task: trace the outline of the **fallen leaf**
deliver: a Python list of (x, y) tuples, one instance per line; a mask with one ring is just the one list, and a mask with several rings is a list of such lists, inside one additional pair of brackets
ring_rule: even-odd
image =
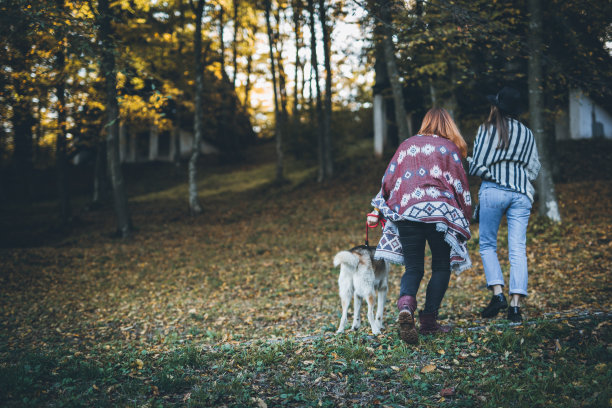
[(258, 397), (255, 397), (251, 398), (252, 403), (253, 401), (257, 406), (259, 408), (267, 408), (267, 405), (264, 400)]
[(421, 369), (421, 373), (429, 373), (435, 371), (436, 367), (435, 365), (431, 364), (426, 366), (425, 366)]
[(451, 388), (445, 388), (440, 391), (440, 396), (444, 397), (448, 397), (456, 395), (455, 394), (455, 388), (453, 387), (449, 387)]

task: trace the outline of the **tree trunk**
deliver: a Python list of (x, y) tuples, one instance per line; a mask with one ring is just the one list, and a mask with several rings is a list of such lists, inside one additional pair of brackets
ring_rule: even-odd
[[(287, 129), (288, 119), (287, 100), (288, 102), (287, 91), (287, 76), (284, 67), (284, 59), (282, 55), (282, 50), (278, 44), (278, 41), (274, 40), (274, 47), (277, 53), (276, 58), (278, 76), (281, 116), (282, 133), (288, 137)], [(281, 20), (280, 9), (280, 5), (275, 14), (276, 22), (276, 28), (275, 26), (276, 33), (280, 33)]]
[[(62, 226), (68, 225), (71, 217), (70, 198), (67, 183), (66, 171), (67, 167), (66, 142), (66, 91), (65, 93), (66, 77), (65, 69), (66, 63), (66, 45), (65, 43), (66, 39), (63, 34), (63, 30), (61, 24), (57, 34), (57, 39), (59, 43), (59, 49), (56, 55), (56, 68), (58, 77), (57, 79), (56, 94), (58, 101), (58, 112), (57, 116), (58, 130), (56, 141), (56, 161), (57, 179), (58, 195), (60, 206), (60, 222)], [(64, 0), (57, 0), (58, 11), (63, 14), (65, 5)]]
[(265, 14), (267, 30), (271, 68), (273, 87), (275, 114), (275, 125), (276, 147), (277, 160), (276, 173), (276, 182), (280, 183), (284, 181), (283, 170), (283, 160), (282, 137), (282, 129), (280, 113), (279, 109), (278, 92), (276, 77), (276, 69), (275, 65), (273, 33), (271, 28), (270, 17), (271, 0), (265, 0)]
[(105, 141), (101, 141), (98, 145), (96, 151), (96, 157), (94, 167), (94, 181), (92, 201), (92, 205), (95, 207), (100, 206), (102, 202), (106, 201), (108, 188), (107, 181), (107, 150)]
[(220, 57), (221, 71), (222, 75), (226, 75), (225, 68), (225, 53), (224, 30), (224, 11), (223, 6), (220, 6), (219, 15), (219, 27), (220, 53), (221, 53)]
[(248, 110), (250, 103), (251, 80), (253, 55), (249, 54), (247, 57), (246, 76), (246, 81), (244, 91), (244, 95), (243, 106), (244, 106), (246, 110)]
[(325, 86), (325, 106), (323, 118), (323, 150), (324, 176), (327, 180), (333, 176), (333, 164), (331, 148), (331, 126), (332, 104), (332, 74), (331, 70), (330, 39), (330, 34), (326, 16), (325, 0), (319, 0), (319, 13), (323, 37), (324, 63), (326, 75)]
[(395, 115), (400, 138), (402, 141), (410, 137), (408, 130), (407, 119), (404, 102), (403, 93), (403, 88), (401, 83), (396, 61), (395, 52), (392, 37), (393, 33), (391, 29), (391, 9), (393, 5), (393, 0), (389, 0), (382, 2), (380, 9), (380, 17), (383, 27), (383, 38), (382, 38), (387, 69), (395, 104)]
[(539, 214), (543, 215), (555, 222), (561, 222), (555, 191), (544, 131), (543, 112), (543, 85), (542, 62), (542, 12), (540, 0), (528, 0), (530, 18), (529, 29), (530, 27), (529, 42), (530, 56), (528, 64), (528, 78), (530, 123), (537, 145), (541, 167), (536, 183), (539, 197)]
[(124, 238), (128, 238), (132, 233), (132, 226), (129, 212), (127, 196), (121, 166), (119, 152), (119, 108), (117, 98), (117, 83), (115, 61), (115, 46), (112, 39), (111, 12), (109, 5), (109, 0), (99, 0), (99, 34), (102, 47), (101, 70), (105, 80), (107, 111), (108, 121), (106, 127), (107, 156), (114, 201), (114, 205), (117, 218), (118, 233)]
[[(246, 81), (244, 91), (244, 100), (243, 105), (248, 111), (250, 104), (251, 78), (251, 76), (253, 69), (253, 52), (254, 46), (247, 47), (251, 50), (247, 56), (246, 77)], [(251, 39), (254, 43), (256, 40), (256, 35), (258, 27), (256, 23), (251, 26), (252, 31), (249, 38), (249, 45), (251, 45)]]
[(325, 152), (324, 139), (323, 135), (324, 131), (324, 120), (322, 108), (320, 86), (319, 82), (318, 61), (316, 45), (315, 13), (313, 0), (308, 0), (308, 10), (310, 18), (311, 50), (311, 66), (314, 73), (315, 95), (315, 112), (316, 120), (318, 125), (317, 130), (318, 161), (319, 165), (317, 182), (322, 182), (325, 178)]
[(194, 119), (194, 138), (192, 152), (189, 162), (188, 168), (189, 188), (189, 208), (192, 215), (200, 214), (203, 210), (198, 199), (197, 182), (196, 178), (197, 174), (197, 163), (200, 153), (200, 146), (203, 135), (203, 103), (204, 77), (202, 54), (202, 19), (204, 4), (204, 0), (198, 0), (195, 9), (196, 25), (194, 35), (195, 74)]
[[(180, 132), (182, 124), (181, 121), (181, 103), (185, 93), (181, 93), (174, 101), (173, 110), (173, 130), (174, 136), (173, 140), (174, 146), (174, 152), (173, 161), (175, 165), (176, 174), (180, 173), (181, 161), (181, 143)], [(185, 26), (185, 6), (182, 0), (180, 1), (178, 6), (179, 16), (179, 22), (178, 26), (182, 28)], [(177, 35), (178, 42), (177, 55), (178, 60), (183, 61), (183, 41), (181, 35)], [(180, 69), (176, 74), (179, 80), (183, 80), (183, 74)]]
[(32, 185), (31, 187), (33, 168), (33, 160), (32, 127), (34, 123), (34, 118), (31, 110), (32, 108), (28, 98), (23, 98), (13, 105), (13, 114), (12, 118), (14, 142), (14, 146), (13, 159), (18, 185), (16, 189), (17, 199), (22, 202), (26, 202), (30, 200), (32, 195)]
[(238, 59), (237, 50), (238, 39), (239, 25), (239, 17), (238, 13), (240, 4), (240, 0), (233, 0), (233, 15), (234, 25), (233, 42), (232, 46), (233, 54), (232, 56), (233, 60), (233, 64), (232, 83), (234, 90), (236, 86), (237, 68), (237, 57)]
[(299, 52), (301, 48), (301, 18), (300, 18), (302, 6), (301, 0), (293, 0), (293, 17), (295, 41), (295, 63), (294, 86), (294, 91), (293, 110), (292, 114), (294, 126), (299, 125), (299, 115), (298, 111), (299, 101), (299, 79), (298, 74), (300, 69), (301, 63), (299, 55)]
[(181, 166), (181, 125), (182, 127), (181, 120), (180, 104), (178, 100), (175, 102), (174, 109), (173, 130), (174, 136), (173, 140), (174, 146), (174, 153), (173, 160), (177, 174)]
[[(33, 152), (33, 133), (32, 128), (35, 123), (31, 98), (28, 92), (28, 84), (18, 80), (14, 80), (13, 85), (15, 89), (15, 95), (12, 101), (13, 114), (11, 120), (13, 127), (13, 137), (14, 141), (13, 162), (17, 184), (15, 191), (17, 200), (23, 202), (27, 202), (31, 199), (32, 195)], [(29, 63), (27, 58), (32, 46), (29, 40), (28, 36), (16, 36), (15, 43), (16, 54), (11, 60), (11, 66), (14, 72), (29, 72)]]

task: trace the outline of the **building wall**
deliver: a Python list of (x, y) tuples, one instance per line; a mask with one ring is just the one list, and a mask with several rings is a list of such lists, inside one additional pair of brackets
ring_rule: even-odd
[(580, 90), (574, 89), (570, 91), (569, 102), (569, 135), (571, 139), (581, 139), (594, 137), (603, 137), (612, 139), (612, 116), (588, 97)]
[[(173, 161), (175, 152), (175, 139), (178, 133), (180, 149), (180, 156), (183, 158), (189, 157), (192, 151), (193, 141), (193, 133), (189, 131), (182, 129), (178, 132), (174, 131), (169, 132), (169, 152), (160, 152), (159, 147), (161, 132), (152, 126), (147, 138), (142, 139), (142, 134), (131, 133), (125, 124), (121, 124), (119, 133), (120, 147), (120, 161), (128, 163), (150, 161)], [(216, 154), (220, 152), (216, 147), (205, 141), (201, 141), (200, 152), (203, 154)]]

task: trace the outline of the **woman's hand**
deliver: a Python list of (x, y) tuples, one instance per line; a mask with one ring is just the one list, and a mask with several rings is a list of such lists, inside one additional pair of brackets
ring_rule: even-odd
[(376, 216), (372, 215), (368, 215), (367, 218), (367, 224), (372, 227), (376, 226), (379, 222), (379, 218)]

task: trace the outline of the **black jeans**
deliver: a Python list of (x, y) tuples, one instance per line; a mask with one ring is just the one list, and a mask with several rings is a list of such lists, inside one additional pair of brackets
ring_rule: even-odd
[(444, 239), (443, 233), (436, 230), (435, 224), (409, 221), (396, 222), (404, 256), (405, 272), (401, 278), (400, 296), (416, 296), (421, 281), (424, 275), (424, 253), (426, 240), (428, 242), (432, 255), (432, 276), (427, 287), (425, 308), (424, 313), (434, 313), (438, 311), (450, 280), (450, 246)]

